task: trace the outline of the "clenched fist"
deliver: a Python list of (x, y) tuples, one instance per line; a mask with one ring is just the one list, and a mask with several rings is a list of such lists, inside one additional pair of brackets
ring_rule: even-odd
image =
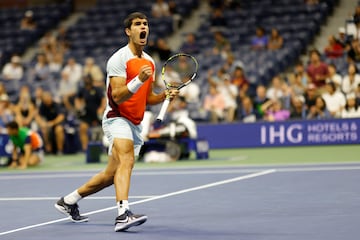
[(151, 66), (147, 65), (143, 65), (140, 69), (140, 71), (138, 77), (140, 81), (144, 82), (150, 78), (150, 77), (153, 73)]

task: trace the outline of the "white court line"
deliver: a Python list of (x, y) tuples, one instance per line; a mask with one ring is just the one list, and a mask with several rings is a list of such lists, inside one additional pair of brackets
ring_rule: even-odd
[[(217, 169), (194, 170), (167, 170), (163, 171), (157, 170), (140, 170), (136, 171), (131, 175), (144, 176), (150, 176), (157, 175), (155, 176), (166, 175), (183, 175), (194, 174), (198, 175), (203, 174), (227, 174), (250, 173), (259, 170), (263, 169), (265, 167), (276, 168), (280, 172), (290, 172), (325, 171), (360, 170), (360, 165), (350, 166), (336, 164), (324, 165), (315, 166), (311, 165), (298, 166), (298, 165), (293, 166), (289, 165), (281, 165), (259, 166), (252, 166), (251, 168), (243, 166), (238, 166), (238, 168), (230, 169)], [(93, 176), (94, 172), (83, 172), (81, 173), (65, 173), (43, 174), (39, 175), (35, 174), (18, 175), (14, 175), (0, 176), (0, 180), (10, 180), (33, 179), (44, 179), (67, 178), (74, 178), (89, 177)]]
[[(57, 200), (61, 197), (0, 197), (0, 201), (42, 201), (53, 200)], [(115, 196), (98, 196), (96, 197), (88, 197), (85, 199), (92, 200), (111, 200), (115, 199)], [(141, 199), (152, 198), (156, 196), (157, 195), (150, 195), (146, 196), (129, 196), (129, 198), (134, 199)]]
[[(276, 172), (276, 169), (270, 169), (246, 175), (215, 182), (208, 184), (202, 185), (195, 187), (182, 190), (173, 192), (166, 194), (161, 195), (150, 198), (137, 201), (130, 204), (131, 205), (135, 205), (156, 200), (170, 197), (182, 194), (200, 190), (213, 187), (222, 185), (247, 179), (253, 178), (269, 174)], [(0, 232), (0, 236), (22, 231), (39, 227), (56, 223), (64, 221), (70, 218), (62, 218), (55, 220), (46, 222), (27, 226), (3, 232)], [(107, 211), (112, 210), (117, 208), (117, 205), (112, 207), (105, 208), (85, 213), (82, 215), (90, 215)]]

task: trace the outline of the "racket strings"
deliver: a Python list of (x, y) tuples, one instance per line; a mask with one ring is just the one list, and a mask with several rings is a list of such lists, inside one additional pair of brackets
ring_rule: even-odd
[(193, 77), (195, 72), (196, 72), (196, 63), (190, 58), (192, 57), (182, 56), (177, 56), (179, 57), (175, 57), (169, 61), (167, 63), (165, 67), (164, 76), (167, 83), (168, 87), (177, 87), (187, 82)]

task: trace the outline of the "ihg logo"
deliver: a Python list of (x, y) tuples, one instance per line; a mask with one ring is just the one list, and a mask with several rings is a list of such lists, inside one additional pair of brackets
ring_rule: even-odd
[(273, 125), (267, 126), (261, 126), (261, 144), (270, 144), (281, 143), (279, 144), (288, 143), (299, 143), (303, 141), (303, 135), (302, 131), (303, 129), (303, 125), (299, 124), (292, 124), (287, 126), (283, 125), (279, 125), (277, 126)]

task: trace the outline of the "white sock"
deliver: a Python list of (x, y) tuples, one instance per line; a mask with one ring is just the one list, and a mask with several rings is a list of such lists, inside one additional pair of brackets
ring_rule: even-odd
[(75, 191), (71, 193), (64, 197), (64, 201), (66, 204), (70, 204), (71, 205), (76, 203), (80, 200), (82, 199), (81, 195), (79, 194), (77, 190), (75, 190)]
[(119, 216), (125, 213), (126, 210), (129, 210), (129, 205), (128, 200), (120, 200), (118, 203), (117, 201), (118, 213)]

